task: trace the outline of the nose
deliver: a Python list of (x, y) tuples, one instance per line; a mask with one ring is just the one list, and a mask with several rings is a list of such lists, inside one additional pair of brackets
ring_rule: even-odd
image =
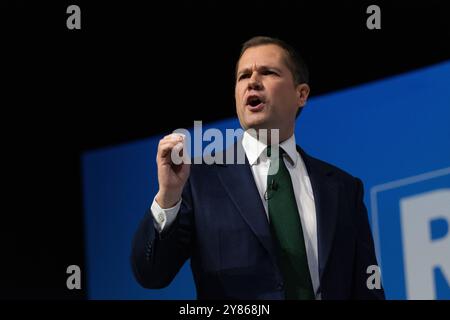
[(257, 73), (258, 72), (253, 72), (252, 75), (249, 80), (248, 85), (248, 89), (251, 90), (260, 90), (264, 87), (263, 86)]

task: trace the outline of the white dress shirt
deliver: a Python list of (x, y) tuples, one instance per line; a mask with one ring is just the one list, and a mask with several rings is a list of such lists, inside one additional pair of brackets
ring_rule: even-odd
[[(313, 193), (311, 183), (304, 163), (299, 153), (296, 148), (295, 136), (293, 134), (290, 138), (282, 142), (280, 146), (285, 152), (283, 159), (286, 166), (290, 174), (292, 182), (299, 214), (302, 226), (308, 262), (313, 288), (315, 293), (316, 299), (320, 299), (320, 294), (317, 292), (320, 286), (319, 279), (317, 234), (317, 227), (316, 212)], [(258, 190), (266, 212), (267, 219), (269, 219), (268, 208), (268, 203), (264, 196), (267, 186), (267, 177), (270, 165), (270, 159), (266, 157), (266, 145), (249, 134), (245, 132), (242, 140), (242, 144), (247, 158), (249, 162)], [(162, 209), (154, 199), (151, 207), (156, 229), (160, 232), (169, 226), (175, 219), (181, 205), (181, 199), (173, 208)]]

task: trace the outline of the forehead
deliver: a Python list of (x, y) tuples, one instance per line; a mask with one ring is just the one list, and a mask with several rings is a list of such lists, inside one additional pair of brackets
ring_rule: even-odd
[(265, 66), (275, 66), (282, 67), (286, 64), (284, 62), (285, 54), (284, 49), (276, 45), (272, 44), (268, 44), (249, 48), (245, 50), (239, 61), (238, 65), (238, 69), (250, 68), (255, 65), (258, 66), (264, 65)]

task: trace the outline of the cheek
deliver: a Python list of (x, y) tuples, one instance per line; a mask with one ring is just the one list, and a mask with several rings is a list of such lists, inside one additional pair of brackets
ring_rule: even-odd
[(242, 90), (238, 85), (235, 89), (235, 100), (236, 106), (240, 106), (242, 105), (241, 101), (242, 103), (242, 94), (243, 96)]
[(285, 108), (298, 107), (296, 106), (297, 102), (297, 97), (296, 93), (294, 89), (288, 86), (284, 85), (281, 85), (276, 87), (274, 92), (276, 93), (275, 97), (277, 98), (277, 102), (278, 102), (282, 105), (279, 107)]

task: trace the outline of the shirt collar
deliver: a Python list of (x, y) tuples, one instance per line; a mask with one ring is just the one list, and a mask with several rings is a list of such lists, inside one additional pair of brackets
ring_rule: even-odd
[[(257, 161), (266, 148), (268, 146), (262, 142), (251, 135), (246, 131), (245, 131), (243, 136), (242, 143), (245, 152), (250, 165), (252, 166), (257, 163)], [(281, 143), (280, 146), (286, 153), (291, 164), (295, 167), (297, 163), (299, 155), (297, 151), (296, 146), (295, 135), (293, 135)]]

